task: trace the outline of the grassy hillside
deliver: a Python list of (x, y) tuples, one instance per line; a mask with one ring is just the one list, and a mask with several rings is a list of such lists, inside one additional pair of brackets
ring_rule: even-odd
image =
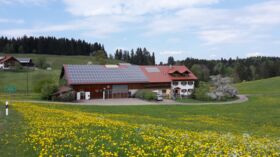
[[(7, 55), (12, 55), (16, 57), (29, 57), (33, 59), (33, 62), (37, 62), (35, 61), (39, 59), (38, 58), (42, 57), (46, 58), (47, 62), (50, 64), (53, 69), (61, 69), (62, 65), (65, 64), (88, 64), (86, 63), (91, 62), (94, 64), (98, 64), (98, 62), (95, 57), (89, 56), (71, 56), (53, 55), (47, 55), (29, 54), (9, 54)], [(106, 60), (107, 63), (114, 64), (119, 63), (119, 61), (115, 60), (111, 60), (110, 59)], [(0, 52), (0, 56), (2, 56), (5, 54), (1, 54)]]
[(245, 94), (280, 94), (280, 77), (273, 77), (275, 78), (271, 78), (254, 81), (245, 82), (237, 84), (236, 85), (236, 86), (239, 90), (240, 93)]

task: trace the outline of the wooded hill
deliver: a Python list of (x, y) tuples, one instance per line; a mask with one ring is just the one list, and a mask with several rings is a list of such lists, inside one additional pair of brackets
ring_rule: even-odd
[(24, 36), (20, 38), (11, 38), (3, 37), (4, 36), (0, 37), (0, 52), (5, 53), (17, 54), (18, 53), (20, 54), (25, 53), (40, 54), (61, 55), (94, 55), (94, 53), (100, 50), (104, 51), (105, 55), (107, 56), (104, 46), (101, 44), (96, 42), (92, 44), (87, 42), (83, 40), (79, 40), (63, 38), (47, 37), (35, 37), (29, 36), (31, 37)]

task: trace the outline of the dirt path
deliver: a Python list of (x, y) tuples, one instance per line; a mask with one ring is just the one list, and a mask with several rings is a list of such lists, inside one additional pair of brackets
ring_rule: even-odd
[(233, 101), (221, 102), (201, 103), (185, 103), (177, 102), (173, 100), (165, 100), (161, 102), (153, 102), (137, 99), (133, 98), (119, 99), (111, 99), (103, 100), (101, 99), (93, 100), (78, 102), (56, 102), (46, 101), (18, 100), (12, 101), (15, 102), (28, 102), (32, 103), (49, 104), (53, 104), (72, 105), (89, 105), (108, 106), (125, 106), (136, 105), (134, 106), (143, 105), (216, 105), (233, 104), (237, 104), (242, 103), (248, 101), (248, 99), (246, 95), (238, 95), (239, 99)]

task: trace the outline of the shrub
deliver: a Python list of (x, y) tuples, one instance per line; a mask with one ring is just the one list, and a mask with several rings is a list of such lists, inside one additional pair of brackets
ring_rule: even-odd
[(200, 82), (199, 87), (195, 89), (195, 91), (193, 97), (198, 100), (206, 100), (204, 101), (212, 100), (223, 101), (235, 98), (238, 93), (237, 89), (232, 86), (231, 87), (232, 79), (228, 77), (223, 77), (220, 75), (216, 75), (218, 76), (211, 76), (211, 82), (212, 83), (208, 84), (204, 82)]
[(41, 80), (40, 80), (34, 84), (33, 91), (37, 93), (40, 93), (41, 92), (43, 87), (47, 84), (56, 84), (53, 82), (55, 81), (49, 78), (45, 78)]
[(53, 97), (53, 100), (56, 101), (69, 102), (73, 102), (75, 99), (75, 92), (74, 91), (70, 91), (70, 92), (65, 93), (57, 97)]
[(193, 94), (193, 97), (198, 100), (200, 100), (207, 101), (211, 99), (207, 93), (211, 92), (210, 91), (210, 86), (209, 84), (204, 82), (200, 82), (198, 88), (195, 88), (195, 90)]
[(58, 86), (54, 84), (50, 83), (46, 83), (48, 84), (44, 84), (41, 89), (41, 98), (45, 100), (50, 100), (52, 99), (52, 95), (58, 90)]
[(148, 100), (150, 101), (151, 100), (155, 100), (156, 98), (156, 93), (155, 93), (150, 90), (138, 90), (135, 95), (136, 99), (137, 98)]
[(228, 77), (221, 77), (221, 75), (216, 75), (218, 76), (211, 76), (211, 81), (213, 85), (213, 90), (207, 94), (214, 100), (228, 100), (228, 99), (236, 97), (236, 96), (238, 93), (237, 89), (230, 85), (232, 83), (232, 79)]
[(49, 62), (48, 64), (45, 57), (41, 57), (36, 60), (35, 61), (36, 68), (37, 67), (41, 69), (47, 69), (45, 68), (50, 67), (50, 66)]
[(20, 63), (16, 62), (15, 65), (15, 71), (23, 71), (24, 69), (22, 65)]

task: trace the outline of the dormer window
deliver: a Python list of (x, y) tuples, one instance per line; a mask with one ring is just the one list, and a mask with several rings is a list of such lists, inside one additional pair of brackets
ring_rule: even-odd
[(188, 71), (182, 72), (178, 71), (174, 71), (170, 73), (169, 74), (173, 77), (188, 77), (189, 73)]

